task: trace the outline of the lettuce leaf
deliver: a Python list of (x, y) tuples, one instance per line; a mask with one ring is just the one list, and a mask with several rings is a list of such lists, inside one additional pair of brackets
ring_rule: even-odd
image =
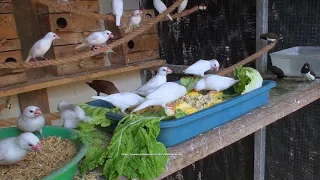
[(249, 67), (243, 67), (239, 66), (241, 67), (237, 67), (234, 72), (234, 78), (240, 81), (233, 86), (233, 87), (236, 93), (240, 95), (244, 94), (259, 88), (262, 86), (263, 80), (263, 79), (259, 72), (253, 68)]
[(160, 121), (164, 118), (158, 117), (145, 117), (131, 114), (123, 118), (118, 125), (107, 148), (108, 158), (103, 169), (103, 173), (106, 179), (113, 180), (121, 176), (125, 176), (131, 179), (137, 178), (141, 179), (150, 179), (158, 177), (164, 172), (168, 157), (167, 155), (154, 155), (157, 154), (168, 154), (166, 147), (156, 139), (160, 132)]
[(182, 77), (180, 80), (180, 84), (186, 88), (187, 90), (187, 92), (189, 92), (193, 90), (196, 84), (201, 78), (199, 77)]

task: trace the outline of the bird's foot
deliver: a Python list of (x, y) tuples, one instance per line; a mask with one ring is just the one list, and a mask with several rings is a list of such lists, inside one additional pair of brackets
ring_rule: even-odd
[(92, 48), (93, 50), (96, 54), (97, 55), (101, 54), (98, 52), (97, 51), (100, 47), (95, 46)]
[(42, 56), (42, 57), (44, 60), (48, 60), (46, 57)]
[(40, 65), (39, 61), (38, 60), (34, 58), (35, 61), (33, 62), (29, 62), (32, 63), (34, 67), (39, 67)]

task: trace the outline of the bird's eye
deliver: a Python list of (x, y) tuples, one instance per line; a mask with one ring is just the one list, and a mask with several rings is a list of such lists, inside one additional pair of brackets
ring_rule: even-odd
[(34, 146), (33, 145), (29, 143), (28, 145), (30, 146)]
[(30, 110), (30, 113), (33, 113), (35, 111)]
[(106, 34), (109, 35), (109, 33)]

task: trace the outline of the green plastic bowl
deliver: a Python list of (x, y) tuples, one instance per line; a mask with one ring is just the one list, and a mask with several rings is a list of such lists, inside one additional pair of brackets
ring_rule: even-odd
[[(79, 161), (84, 157), (88, 149), (88, 145), (78, 139), (74, 140), (77, 136), (76, 131), (77, 130), (60, 127), (50, 126), (44, 126), (42, 130), (43, 134), (44, 137), (53, 136), (60, 137), (63, 139), (68, 139), (72, 141), (76, 144), (76, 146), (78, 153), (73, 159), (64, 166), (56, 171), (55, 171), (48, 176), (42, 179), (43, 180), (72, 180), (77, 170)], [(2, 139), (10, 137), (15, 137), (21, 134), (22, 133), (18, 128), (14, 127), (10, 127), (6, 128), (0, 128), (0, 139)], [(35, 133), (39, 138), (41, 137), (39, 133)]]

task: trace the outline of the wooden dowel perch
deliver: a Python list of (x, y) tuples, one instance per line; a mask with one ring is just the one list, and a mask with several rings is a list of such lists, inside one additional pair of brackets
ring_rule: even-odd
[(266, 46), (257, 52), (241, 61), (229, 67), (218, 72), (217, 75), (226, 75), (230, 73), (236, 69), (236, 67), (245, 65), (246, 64), (257, 59), (259, 57), (271, 50), (273, 48), (274, 48), (277, 42), (273, 42), (275, 43), (272, 43)]
[[(97, 51), (97, 53), (102, 53), (107, 52), (112, 49), (121, 45), (134, 38), (138, 36), (152, 27), (157, 23), (161, 21), (165, 18), (168, 13), (170, 13), (180, 5), (183, 1), (184, 0), (178, 0), (172, 4), (169, 8), (139, 28), (135, 29), (132, 33), (106, 46), (107, 47), (99, 48)], [(82, 59), (84, 59), (89, 58), (97, 54), (94, 52), (90, 51), (91, 52), (85, 52), (69, 57), (61, 58), (48, 61), (39, 61), (37, 66), (36, 67), (32, 64), (34, 63), (27, 62), (21, 63), (22, 64), (9, 62), (4, 64), (0, 64), (0, 69), (9, 68), (13, 69), (17, 68), (21, 68), (30, 69), (48, 66), (55, 65), (65, 64), (78, 61)], [(176, 17), (183, 17), (182, 15), (187, 15), (191, 13), (190, 12), (194, 11), (194, 12), (200, 9), (206, 9), (206, 7), (204, 6), (201, 6), (193, 8), (189, 11), (185, 13), (182, 12), (181, 15), (176, 15)], [(42, 2), (46, 2), (48, 0), (37, 0)]]

